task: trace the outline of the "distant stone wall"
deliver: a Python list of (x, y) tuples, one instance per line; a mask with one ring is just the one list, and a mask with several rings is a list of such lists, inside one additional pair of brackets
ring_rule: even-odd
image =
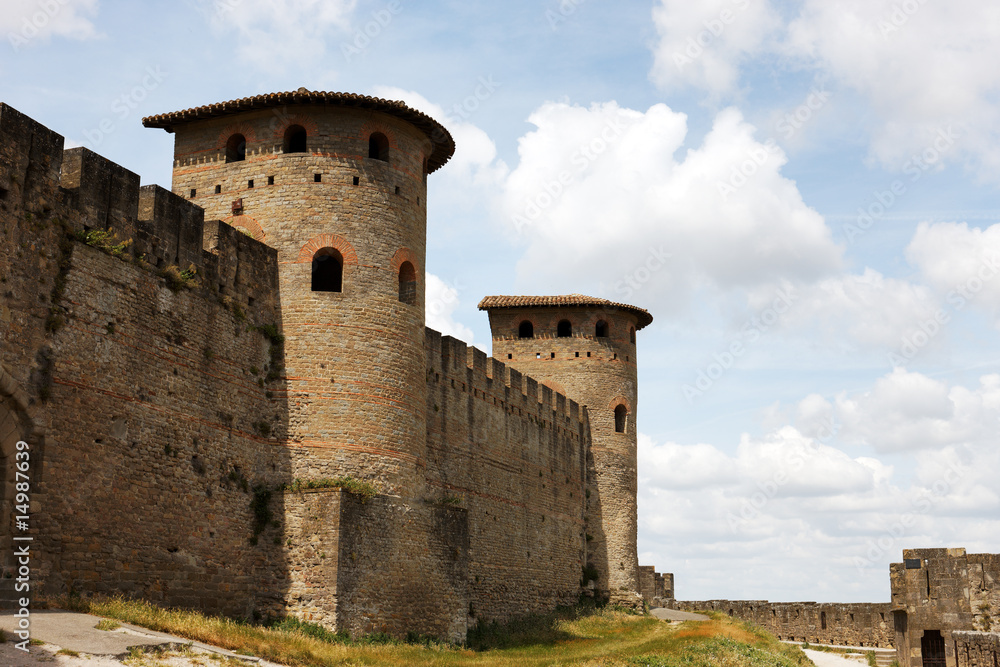
[(977, 632), (971, 631), (954, 631), (952, 635), (955, 646), (955, 653), (957, 661), (957, 667), (996, 667), (1000, 662), (1000, 633)]
[(701, 602), (677, 602), (671, 607), (686, 611), (719, 611), (763, 627), (782, 640), (863, 647), (893, 648), (894, 635), (893, 622), (889, 603), (867, 603), (845, 604), (805, 602), (785, 603), (774, 603), (766, 601), (742, 601), (714, 600)]

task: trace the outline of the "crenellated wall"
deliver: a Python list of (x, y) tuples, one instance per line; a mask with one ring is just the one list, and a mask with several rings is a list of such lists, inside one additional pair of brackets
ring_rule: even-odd
[[(320, 156), (269, 157), (267, 167), (285, 166), (271, 185), (243, 195), (246, 211), (269, 210), (267, 235), (284, 239), (279, 250), (227, 222), (206, 219), (202, 207), (157, 185), (140, 187), (138, 175), (82, 147), (63, 151), (63, 137), (0, 103), (0, 466), (8, 476), (2, 488), (0, 605), (12, 599), (13, 445), (25, 439), (32, 451), (30, 533), (34, 538), (33, 581), (47, 594), (121, 594), (238, 617), (289, 614), (351, 632), (419, 633), (462, 640), (470, 623), (546, 610), (578, 600), (597, 498), (591, 498), (592, 430), (586, 408), (480, 351), (422, 326), (423, 295), (410, 304), (398, 297), (398, 263), (413, 262), (422, 269), (423, 166), (404, 146), (424, 141), (394, 121), (379, 127), (395, 136), (407, 159), (393, 167), (349, 157), (372, 181), (327, 180), (328, 171), (311, 173)], [(289, 177), (302, 169), (316, 202), (333, 203), (330, 193), (347, 193), (372, 210), (356, 214), (358, 266), (345, 273), (345, 292), (307, 293), (309, 262), (299, 262), (300, 230), (280, 226), (282, 188), (298, 188)], [(370, 500), (332, 487), (294, 483), (361, 475), (378, 489)], [(366, 225), (387, 210), (395, 210), (409, 239), (391, 239)], [(211, 174), (184, 162), (197, 192), (228, 168)], [(322, 243), (334, 243), (321, 227), (331, 216), (314, 211), (304, 214)], [(397, 177), (406, 185), (385, 198), (379, 188)], [(249, 158), (228, 175), (242, 180)], [(375, 300), (362, 288), (378, 284)], [(357, 111), (345, 117), (358, 126)]]
[(806, 602), (774, 603), (764, 600), (750, 601), (713, 600), (698, 602), (685, 601), (672, 603), (671, 608), (687, 611), (718, 611), (761, 626), (782, 640), (861, 647), (893, 648), (894, 630), (890, 603), (857, 603), (847, 604)]
[(471, 609), (475, 618), (504, 618), (574, 602), (579, 594), (585, 546), (584, 522), (586, 449), (589, 443), (586, 415), (575, 402), (462, 342), (427, 329), (427, 490), (437, 502), (454, 503), (468, 510)]

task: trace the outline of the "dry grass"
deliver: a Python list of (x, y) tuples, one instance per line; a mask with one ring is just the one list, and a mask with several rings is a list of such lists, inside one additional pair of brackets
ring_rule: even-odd
[(604, 667), (648, 666), (653, 667), (796, 667), (810, 664), (798, 648), (782, 645), (768, 633), (717, 614), (708, 622), (671, 625), (649, 616), (639, 616), (612, 609), (574, 608), (543, 616), (535, 616), (503, 626), (491, 625), (469, 634), (471, 647), (429, 642), (407, 644), (402, 642), (378, 643), (354, 642), (316, 627), (291, 622), (280, 627), (264, 627), (193, 612), (159, 608), (144, 602), (115, 598), (72, 603), (75, 609), (134, 624), (295, 667), (326, 667), (332, 665), (387, 665), (405, 667), (416, 665), (512, 667), (551, 665), (590, 665)]

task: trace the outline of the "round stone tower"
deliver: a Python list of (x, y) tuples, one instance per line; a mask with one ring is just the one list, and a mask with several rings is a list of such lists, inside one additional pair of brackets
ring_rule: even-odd
[[(426, 238), (426, 176), (446, 163), (455, 150), (451, 135), (438, 122), (400, 102), (351, 94), (299, 91), (268, 94), (145, 118), (143, 124), (176, 134), (172, 191), (205, 209), (205, 220), (220, 219), (277, 250), (285, 366), (267, 376), (275, 393), (287, 389), (287, 433), (275, 433), (290, 445), (294, 476), (305, 478), (348, 476), (377, 481), (385, 492), (410, 496), (420, 484), (416, 469), (425, 449), (424, 269)], [(240, 308), (253, 314), (254, 303), (241, 303)], [(236, 282), (250, 267), (236, 267)]]
[(483, 299), (478, 307), (489, 312), (494, 357), (587, 407), (591, 437), (588, 470), (586, 533), (587, 564), (596, 570), (596, 587), (618, 602), (634, 603), (639, 588), (637, 550), (637, 464), (636, 415), (637, 381), (636, 332), (652, 322), (651, 314), (641, 308), (576, 294), (563, 296), (494, 296)]

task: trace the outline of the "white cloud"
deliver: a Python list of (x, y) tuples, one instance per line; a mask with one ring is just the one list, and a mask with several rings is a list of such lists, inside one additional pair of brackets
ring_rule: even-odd
[(706, 285), (722, 288), (767, 284), (782, 280), (813, 280), (840, 268), (841, 254), (821, 216), (804, 204), (795, 184), (779, 173), (786, 160), (779, 147), (754, 140), (754, 130), (734, 108), (720, 112), (702, 145), (681, 154), (687, 132), (686, 117), (659, 103), (643, 112), (620, 107), (613, 102), (583, 107), (551, 102), (541, 106), (528, 119), (537, 128), (519, 139), (519, 163), (505, 183), (504, 212), (529, 246), (517, 268), (522, 285), (545, 285), (552, 291), (577, 291), (600, 282), (607, 297), (649, 305), (686, 299), (695, 287)]
[(429, 273), (425, 273), (426, 279), (425, 312), (426, 326), (436, 330), (445, 335), (449, 335), (471, 345), (473, 341), (473, 331), (454, 319), (454, 312), (459, 304), (459, 288), (446, 283), (438, 277)]
[[(495, 187), (502, 182), (508, 170), (503, 161), (498, 159), (496, 145), (486, 132), (471, 122), (461, 119), (418, 93), (400, 88), (387, 86), (375, 86), (372, 94), (382, 98), (402, 101), (412, 108), (421, 111), (445, 126), (454, 138), (456, 146), (455, 154), (442, 171), (441, 175), (458, 181), (468, 186)], [(485, 95), (490, 93), (482, 92), (481, 99), (475, 98), (479, 104), (485, 102)], [(479, 91), (486, 91), (490, 88), (480, 86)], [(436, 173), (434, 178), (441, 178)]]
[(904, 280), (887, 277), (868, 267), (863, 273), (833, 276), (798, 288), (795, 293), (795, 304), (781, 320), (787, 329), (802, 331), (807, 330), (814, 340), (822, 340), (830, 348), (845, 351), (861, 349), (895, 350), (899, 347), (902, 339), (913, 332), (916, 327), (939, 310), (941, 301), (927, 287)]
[(357, 0), (201, 0), (201, 6), (208, 16), (214, 31), (225, 35), (237, 45), (237, 54), (240, 60), (269, 71), (282, 71), (286, 65), (319, 61), (330, 47), (341, 53), (343, 44), (351, 45), (350, 27)]
[(91, 39), (99, 36), (91, 19), (97, 12), (99, 0), (5, 0), (3, 10), (0, 14), (0, 30), (6, 37), (11, 46), (16, 50), (31, 44), (36, 39), (46, 40), (52, 36), (66, 37), (76, 39)]
[(981, 378), (979, 387), (971, 390), (960, 386), (950, 387), (943, 382), (897, 367), (891, 373), (878, 379), (870, 391), (851, 397), (843, 395), (836, 399), (836, 415), (842, 426), (840, 436), (846, 440), (862, 443), (882, 452), (906, 451), (981, 443), (993, 440), (1000, 424), (1000, 376), (988, 375)]
[(672, 89), (684, 86), (700, 87), (713, 94), (732, 93), (739, 85), (739, 68), (744, 60), (760, 51), (774, 31), (780, 27), (780, 21), (767, 0), (711, 0), (696, 2), (688, 0), (661, 0), (653, 9), (653, 20), (660, 38), (654, 50), (655, 58), (651, 76), (655, 83), (665, 89)]
[(961, 309), (968, 303), (973, 303), (986, 309), (996, 315), (1000, 310), (996, 305), (1000, 300), (1000, 225), (993, 225), (985, 229), (971, 228), (965, 223), (920, 223), (906, 251), (907, 260), (919, 269), (927, 283), (943, 294), (951, 308)]
[(1000, 56), (1000, 15), (996, 6), (976, 0), (957, 0), (947, 3), (922, 2), (900, 3), (896, 0), (847, 0), (836, 3), (819, 0), (805, 0), (799, 17), (788, 25), (787, 52), (827, 72), (868, 99), (878, 120), (872, 130), (872, 152), (883, 164), (898, 169), (914, 155), (933, 147), (939, 131), (953, 124), (960, 135), (958, 149), (996, 176), (1000, 174), (1000, 151), (996, 150), (998, 110), (995, 100), (1000, 86), (1000, 72), (992, 65)]

